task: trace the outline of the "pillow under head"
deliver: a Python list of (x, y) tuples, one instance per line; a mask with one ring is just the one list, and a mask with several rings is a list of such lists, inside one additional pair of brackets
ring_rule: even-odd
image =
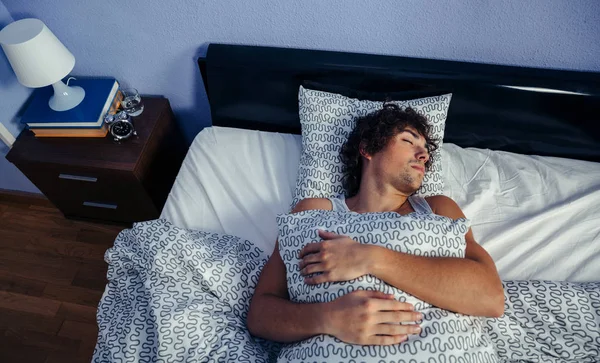
[[(302, 153), (300, 159), (296, 187), (292, 204), (292, 208), (301, 200), (307, 198), (326, 198), (346, 194), (343, 183), (344, 177), (343, 163), (341, 157), (341, 150), (355, 126), (357, 118), (381, 109), (384, 102), (380, 101), (360, 100), (333, 93), (312, 90), (299, 86), (299, 114), (302, 130)], [(452, 94), (443, 95), (402, 101), (390, 101), (403, 109), (409, 107), (425, 117), (431, 126), (431, 137), (438, 140), (439, 148), (432, 155), (433, 161), (430, 168), (426, 173), (421, 187), (415, 194), (423, 197), (442, 194), (444, 187), (442, 175), (440, 150), (441, 150), (446, 118)]]

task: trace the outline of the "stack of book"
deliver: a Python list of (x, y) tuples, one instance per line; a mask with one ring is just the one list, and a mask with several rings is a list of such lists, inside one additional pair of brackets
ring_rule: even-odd
[(79, 105), (67, 111), (54, 111), (48, 106), (48, 101), (53, 94), (53, 87), (46, 87), (35, 90), (30, 102), (21, 118), (21, 123), (26, 124), (36, 137), (105, 137), (108, 132), (108, 126), (104, 122), (104, 118), (107, 113), (116, 113), (123, 97), (120, 91), (118, 82), (113, 78), (78, 78), (70, 81), (69, 86), (81, 86), (85, 91), (85, 97)]

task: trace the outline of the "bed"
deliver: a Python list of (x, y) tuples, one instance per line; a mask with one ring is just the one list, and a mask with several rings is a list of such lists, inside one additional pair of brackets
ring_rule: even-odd
[(324, 51), (216, 44), (210, 44), (206, 57), (197, 60), (211, 107), (213, 126), (200, 131), (191, 145), (159, 220), (140, 223), (122, 232), (106, 255), (109, 281), (98, 309), (99, 335), (93, 361), (276, 361), (282, 346), (251, 336), (244, 325), (249, 301), (262, 266), (272, 251), (278, 234), (276, 216), (290, 212), (303, 147), (298, 110), (298, 90), (300, 86), (324, 87), (326, 91), (382, 97), (398, 92), (416, 97), (452, 92), (441, 153), (444, 193), (456, 201), (471, 220), (475, 238), (494, 258), (505, 287), (505, 316), (486, 320), (481, 328), (493, 344), (498, 361), (596, 362), (600, 356), (600, 128), (600, 74)]

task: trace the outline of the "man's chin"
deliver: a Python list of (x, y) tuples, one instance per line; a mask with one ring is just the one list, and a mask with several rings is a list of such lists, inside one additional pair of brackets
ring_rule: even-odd
[(405, 184), (400, 188), (398, 189), (402, 192), (407, 195), (412, 195), (421, 188), (421, 184), (416, 184), (418, 185), (412, 184)]
[(415, 189), (412, 191), (412, 195), (413, 194), (421, 188), (422, 184), (422, 180), (419, 181), (412, 184), (414, 185), (411, 185), (411, 189)]
[(405, 173), (404, 177), (398, 180), (397, 189), (409, 195), (411, 195), (421, 188), (423, 179), (425, 177), (415, 177), (414, 175), (406, 174)]

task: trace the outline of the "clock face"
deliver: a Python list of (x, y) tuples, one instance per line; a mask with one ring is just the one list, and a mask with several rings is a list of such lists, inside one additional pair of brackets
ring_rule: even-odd
[(111, 133), (115, 136), (120, 137), (126, 137), (130, 135), (133, 131), (133, 128), (131, 124), (127, 122), (117, 121), (112, 125), (111, 129)]

